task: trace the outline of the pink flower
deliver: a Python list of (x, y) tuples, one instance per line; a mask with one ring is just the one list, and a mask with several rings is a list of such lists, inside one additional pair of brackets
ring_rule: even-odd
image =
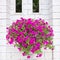
[(43, 27), (42, 26), (38, 26), (37, 29), (41, 32), (43, 32)]
[(52, 33), (50, 33), (50, 36), (54, 36), (54, 34)]
[(54, 50), (54, 48), (51, 49)]
[(43, 54), (39, 54), (39, 57), (43, 56), (41, 55)]
[[(25, 56), (26, 54), (27, 58), (31, 58), (30, 57), (29, 55), (31, 55), (27, 53), (31, 53), (30, 52), (34, 54), (36, 51), (37, 55), (36, 57), (41, 57), (42, 56), (42, 52), (41, 54), (39, 50), (43, 48), (44, 46), (45, 48), (43, 49), (49, 48), (50, 45), (51, 47), (52, 45), (51, 49), (53, 50), (54, 49), (53, 46), (52, 47), (53, 42), (52, 39), (54, 35), (53, 32), (53, 28), (52, 30), (51, 26), (48, 25), (48, 22), (46, 22), (42, 19), (41, 18), (34, 20), (32, 18), (26, 19), (21, 17), (21, 19), (19, 19), (15, 22), (12, 23), (11, 26), (10, 25), (7, 29), (7, 33), (8, 33), (6, 36), (7, 41), (8, 39), (9, 44), (18, 44), (16, 47), (17, 47), (19, 51), (22, 51), (23, 49), (23, 51), (22, 55)], [(49, 43), (49, 46), (47, 46), (48, 45)], [(51, 38), (51, 39), (50, 40), (50, 38)], [(14, 46), (15, 46), (16, 45), (14, 45)]]
[(44, 47), (45, 51), (47, 48), (48, 47)]
[(24, 39), (25, 43), (29, 38), (27, 35)]
[(19, 31), (22, 27), (22, 24), (21, 24), (19, 25), (18, 26)]
[(19, 51), (21, 51), (21, 48), (18, 48)]
[(48, 40), (44, 40), (43, 43), (45, 45), (47, 45), (49, 43)]
[(34, 44), (36, 42), (35, 38), (31, 38), (29, 43), (32, 44)]
[(22, 43), (22, 38), (21, 40), (20, 36), (17, 36), (17, 39), (16, 39), (18, 43)]
[(48, 25), (48, 22), (45, 23)]
[(22, 45), (23, 47), (27, 48), (28, 44), (27, 44), (23, 42)]
[(42, 32), (41, 35), (42, 36), (46, 35)]
[(28, 58), (30, 58), (29, 54), (27, 57)]
[(18, 31), (14, 28), (12, 28), (11, 31), (17, 34), (18, 34)]
[(13, 44), (14, 39), (12, 38), (11, 37), (9, 43), (12, 44)]
[(7, 34), (6, 37), (7, 41), (10, 37), (9, 34)]
[(24, 20), (22, 21), (27, 20), (25, 18), (21, 17), (21, 20)]
[(18, 34), (23, 35), (23, 32), (21, 32)]
[(25, 56), (26, 54), (27, 53), (23, 52), (22, 55)]
[(40, 49), (40, 43), (38, 43), (40, 42), (36, 43), (36, 45), (32, 47), (31, 52), (34, 53), (35, 51)]
[(38, 47), (40, 47), (40, 42), (37, 42), (36, 45)]
[(53, 44), (53, 41), (51, 41), (48, 43)]
[(37, 57), (41, 57), (42, 55), (42, 53), (41, 53), (36, 56)]
[(17, 18), (16, 24), (20, 23), (22, 21), (18, 19)]
[(16, 25), (15, 22), (12, 23), (13, 27), (17, 26)]
[(31, 24), (30, 25), (32, 24), (32, 19), (30, 17), (27, 22), (27, 24)]
[(32, 18), (28, 18), (28, 21), (32, 21)]

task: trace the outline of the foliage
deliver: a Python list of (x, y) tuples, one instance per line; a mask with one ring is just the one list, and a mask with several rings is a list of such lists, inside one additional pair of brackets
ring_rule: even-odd
[(8, 33), (7, 31), (6, 39), (7, 39), (9, 44), (14, 44), (14, 46), (15, 46), (20, 50), (18, 51), (23, 51), (23, 53), (22, 53), (24, 56), (27, 55), (30, 57), (29, 55), (30, 53), (37, 54), (37, 58), (38, 57), (42, 56), (42, 50), (43, 46), (45, 48), (53, 49), (53, 41), (52, 40), (54, 35), (53, 32), (53, 28), (52, 30), (51, 26), (49, 26), (48, 22), (46, 22), (42, 19), (41, 18), (39, 19), (33, 20), (35, 19), (30, 18), (28, 19), (22, 18), (20, 19), (15, 22), (13, 22), (11, 26), (7, 27)]

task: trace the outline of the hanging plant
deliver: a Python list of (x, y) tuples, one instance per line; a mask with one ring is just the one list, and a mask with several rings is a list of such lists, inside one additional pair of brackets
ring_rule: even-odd
[(41, 57), (42, 55), (42, 48), (46, 49), (47, 48), (51, 49), (52, 51), (53, 49), (53, 41), (52, 41), (54, 34), (53, 35), (53, 30), (51, 26), (49, 26), (48, 22), (46, 22), (42, 19), (41, 18), (39, 19), (33, 20), (35, 19), (30, 18), (28, 19), (22, 18), (20, 19), (15, 22), (13, 22), (11, 26), (7, 27), (7, 33), (6, 38), (9, 44), (14, 44), (14, 46), (15, 46), (19, 49), (17, 50), (24, 52), (22, 54), (23, 56), (27, 56), (27, 58), (30, 58), (30, 53), (35, 54), (36, 54), (36, 57)]

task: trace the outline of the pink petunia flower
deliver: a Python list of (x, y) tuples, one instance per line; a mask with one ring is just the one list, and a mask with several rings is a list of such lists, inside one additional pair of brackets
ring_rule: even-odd
[(14, 39), (12, 38), (10, 38), (9, 43), (12, 44), (13, 44)]
[(20, 36), (17, 37), (17, 42), (20, 43), (22, 43), (22, 38), (21, 40)]
[(21, 48), (18, 48), (19, 51), (21, 51)]
[(46, 45), (50, 42), (48, 40), (44, 40), (43, 43), (45, 45)]
[(27, 58), (30, 58), (30, 55), (28, 55)]
[(27, 53), (23, 52), (22, 55), (25, 56), (26, 54)]
[(35, 38), (31, 38), (29, 43), (32, 44), (33, 44), (37, 41), (36, 40)]

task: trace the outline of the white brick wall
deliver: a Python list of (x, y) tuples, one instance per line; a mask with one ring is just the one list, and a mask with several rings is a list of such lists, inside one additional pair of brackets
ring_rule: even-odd
[[(40, 5), (39, 10), (40, 8), (40, 12), (35, 14), (35, 13), (32, 12), (32, 0), (28, 1), (29, 0), (22, 0), (22, 6), (23, 10), (22, 8), (22, 13), (18, 14), (20, 13), (15, 13), (15, 7), (14, 9), (15, 5), (15, 0), (11, 1), (13, 0), (11, 0), (9, 1), (9, 5), (8, 9), (9, 7), (10, 17), (9, 17), (11, 21), (12, 19), (12, 21), (17, 19), (18, 18), (23, 17), (28, 18), (29, 17), (36, 18), (40, 18), (40, 17), (48, 21), (49, 23), (52, 19), (50, 18), (53, 18), (49, 15), (51, 15), (51, 7), (52, 9), (51, 5), (51, 1), (49, 0), (40, 0), (40, 4), (38, 5)], [(52, 24), (51, 22), (50, 24)]]
[(54, 38), (54, 43), (55, 47), (54, 54), (54, 60), (60, 60), (60, 52), (59, 54), (60, 50), (60, 0), (53, 0), (53, 26), (55, 35)]
[[(19, 14), (15, 13), (15, 7), (14, 9), (15, 5), (15, 0), (0, 0), (0, 60), (20, 60), (18, 59), (22, 58), (20, 54), (17, 49), (12, 46), (6, 44), (6, 38), (5, 40), (6, 33), (6, 29), (5, 28), (11, 24), (11, 23), (17, 19), (18, 19), (21, 17), (29, 18), (27, 17), (36, 18), (40, 18), (40, 17), (44, 19), (49, 22), (50, 25), (52, 26), (53, 25), (55, 36), (54, 37), (54, 41), (55, 49), (53, 55), (53, 60), (60, 60), (60, 56), (59, 58), (60, 54), (59, 51), (60, 53), (60, 42), (59, 44), (60, 40), (59, 41), (60, 37), (60, 32), (59, 34), (60, 30), (60, 27), (59, 29), (60, 23), (60, 0), (40, 0), (40, 9), (39, 7), (40, 11), (40, 12), (35, 14), (35, 13), (32, 12), (32, 0), (27, 1), (29, 0), (21, 0), (23, 1), (22, 5), (23, 4), (22, 8), (23, 8), (22, 14), (21, 12), (20, 14), (18, 13)], [(44, 51), (44, 55), (42, 56), (41, 60), (49, 60), (47, 59), (52, 60), (52, 51), (46, 50), (48, 51)], [(49, 56), (48, 58), (46, 57)]]
[(6, 60), (6, 41), (5, 37), (6, 33), (6, 28), (5, 30), (6, 26), (6, 17), (7, 19), (6, 14), (6, 0), (0, 0), (0, 60)]
[[(19, 19), (20, 17), (30, 18), (30, 17), (35, 19), (35, 18), (42, 18), (49, 22), (50, 25), (52, 25), (53, 22), (52, 22), (52, 16), (51, 16), (52, 15), (52, 1), (51, 0), (41, 0), (39, 1), (40, 4), (39, 5), (40, 7), (39, 7), (40, 12), (39, 13), (33, 13), (32, 11), (34, 10), (32, 10), (32, 0), (29, 0), (29, 1), (28, 0), (22, 0), (22, 13), (17, 13), (15, 12), (15, 0), (8, 0), (8, 7), (7, 8), (8, 8), (8, 12), (7, 15), (9, 20), (7, 21), (7, 26), (9, 26), (12, 22), (15, 21), (16, 19)], [(7, 46), (7, 52), (6, 53), (7, 53), (7, 56), (8, 58), (6, 58), (6, 60), (19, 60), (21, 58), (22, 60), (26, 59), (25, 58), (23, 59), (19, 53), (17, 49), (15, 50), (15, 48), (13, 46)], [(45, 51), (43, 50), (43, 56), (41, 58), (39, 58), (36, 60), (41, 59), (41, 60), (48, 60), (49, 59), (49, 60), (52, 60), (52, 51), (50, 51), (48, 50), (48, 51)], [(15, 57), (16, 55), (19, 55), (19, 56)], [(47, 58), (48, 55), (51, 55)], [(13, 49), (10, 49), (13, 48)], [(51, 23), (50, 23), (51, 22)], [(48, 52), (49, 51), (49, 52)], [(9, 56), (9, 57), (8, 56)], [(20, 57), (19, 57), (20, 56)], [(34, 57), (33, 58), (34, 58)]]

